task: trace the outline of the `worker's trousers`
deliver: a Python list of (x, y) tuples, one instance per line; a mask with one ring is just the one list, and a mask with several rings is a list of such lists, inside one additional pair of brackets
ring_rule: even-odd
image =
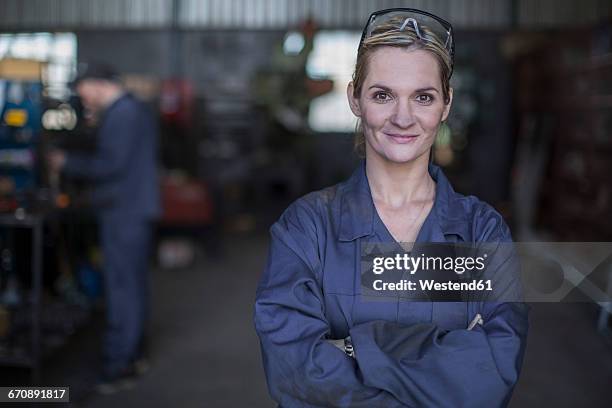
[(146, 219), (122, 218), (103, 216), (100, 219), (100, 229), (105, 287), (106, 313), (106, 326), (103, 349), (104, 365), (104, 374), (109, 377), (119, 376), (136, 359), (140, 357), (146, 322), (149, 314), (149, 259), (151, 251), (152, 223)]

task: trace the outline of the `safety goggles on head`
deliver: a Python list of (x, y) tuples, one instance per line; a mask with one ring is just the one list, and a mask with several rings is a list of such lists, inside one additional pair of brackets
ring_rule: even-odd
[(443, 19), (430, 13), (416, 9), (406, 8), (393, 8), (377, 11), (371, 14), (361, 36), (359, 47), (360, 49), (364, 40), (377, 33), (377, 29), (392, 21), (401, 22), (400, 31), (405, 30), (407, 26), (414, 31), (420, 40), (427, 41), (436, 41), (432, 37), (432, 35), (436, 37), (438, 42), (449, 52), (451, 59), (451, 75), (454, 61), (454, 45), (452, 27), (450, 23)]

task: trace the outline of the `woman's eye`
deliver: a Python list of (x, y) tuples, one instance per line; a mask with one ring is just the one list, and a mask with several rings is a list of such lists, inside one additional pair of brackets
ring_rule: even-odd
[(373, 99), (378, 102), (385, 102), (391, 99), (391, 96), (386, 92), (378, 92), (373, 95)]
[(429, 104), (434, 101), (432, 100), (434, 99), (431, 95), (427, 94), (417, 95), (417, 101), (420, 103), (425, 104)]

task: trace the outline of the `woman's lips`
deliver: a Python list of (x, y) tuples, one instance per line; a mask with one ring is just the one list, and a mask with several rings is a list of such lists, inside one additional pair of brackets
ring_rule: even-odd
[(407, 134), (389, 133), (385, 133), (387, 132), (383, 133), (390, 138), (395, 142), (400, 144), (404, 144), (413, 142), (418, 137), (418, 133), (417, 135), (413, 134)]

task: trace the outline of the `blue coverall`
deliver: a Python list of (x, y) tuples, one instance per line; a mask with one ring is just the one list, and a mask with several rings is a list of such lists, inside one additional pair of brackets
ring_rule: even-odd
[(138, 358), (148, 312), (148, 266), (152, 234), (152, 223), (160, 212), (159, 188), (157, 170), (157, 127), (153, 116), (147, 107), (129, 94), (124, 94), (106, 109), (102, 116), (97, 136), (98, 147), (95, 154), (91, 156), (69, 154), (63, 171), (68, 175), (87, 178), (95, 182), (94, 202), (99, 204), (98, 218), (102, 251), (106, 301), (107, 325), (104, 341), (104, 373), (109, 378), (119, 375), (133, 360)]
[[(398, 300), (368, 301), (360, 298), (360, 248), (362, 242), (395, 242), (375, 211), (363, 162), (349, 180), (326, 189), (308, 194), (292, 204), (271, 228), (271, 243), (267, 266), (257, 288), (255, 310), (255, 326), (260, 340), (269, 393), (281, 407), (496, 407), (507, 405), (521, 368), (528, 327), (528, 306), (519, 302), (410, 302)], [(510, 232), (502, 217), (489, 205), (472, 196), (463, 196), (454, 191), (439, 167), (430, 164), (429, 171), (436, 184), (435, 202), (418, 235), (417, 242), (511, 242)], [(349, 335), (354, 346), (355, 360), (325, 339), (342, 339)], [(465, 329), (477, 312), (483, 316), (484, 324), (469, 331)], [(520, 291), (520, 278), (513, 277), (509, 289)], [(498, 264), (503, 265), (514, 260), (500, 258)]]

